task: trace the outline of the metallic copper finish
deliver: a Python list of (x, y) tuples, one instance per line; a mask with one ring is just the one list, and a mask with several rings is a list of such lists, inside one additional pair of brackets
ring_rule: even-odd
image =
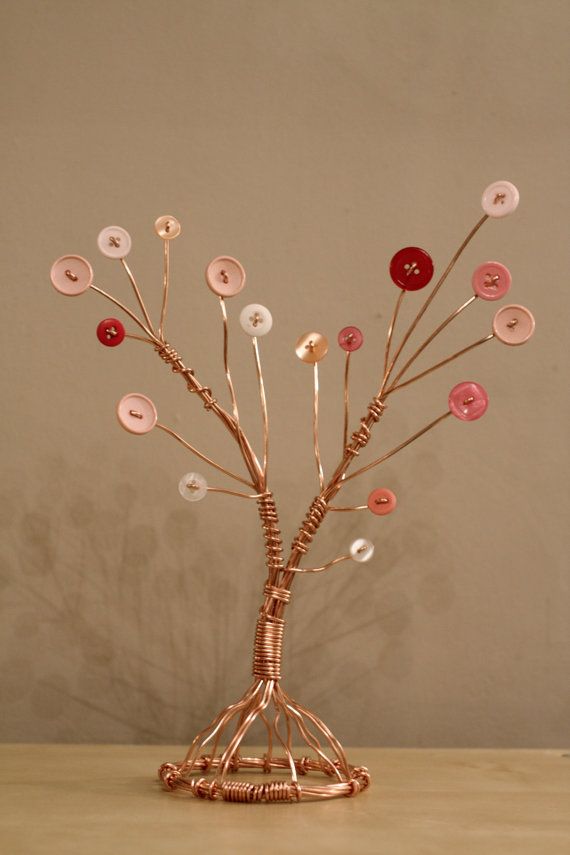
[[(382, 382), (353, 433), (348, 437), (348, 403), (349, 353), (345, 365), (345, 402), (342, 457), (327, 484), (324, 480), (318, 443), (318, 363), (328, 351), (327, 339), (319, 333), (306, 333), (297, 341), (296, 352), (301, 360), (314, 366), (313, 439), (319, 480), (319, 494), (314, 498), (292, 543), (290, 554), (285, 562), (276, 504), (267, 484), (267, 467), (269, 430), (267, 408), (257, 341), (253, 339), (254, 354), (263, 424), (263, 461), (261, 465), (240, 425), (238, 408), (229, 365), (227, 316), (223, 297), (220, 302), (224, 329), (224, 366), (232, 404), (232, 414), (220, 405), (210, 387), (201, 383), (176, 350), (163, 338), (169, 287), (169, 235), (161, 233), (164, 243), (163, 292), (160, 322), (157, 335), (130, 269), (121, 258), (143, 315), (143, 319), (99, 287), (90, 287), (123, 310), (144, 331), (144, 336), (130, 334), (126, 336), (152, 344), (160, 359), (184, 380), (187, 390), (200, 398), (206, 411), (221, 420), (239, 447), (250, 480), (232, 472), (201, 453), (170, 428), (157, 423), (160, 429), (220, 472), (254, 490), (253, 494), (213, 487), (208, 490), (256, 501), (263, 531), (267, 575), (256, 627), (253, 655), (253, 682), (239, 700), (225, 708), (196, 736), (183, 761), (163, 764), (158, 773), (165, 787), (205, 799), (244, 803), (294, 802), (304, 799), (325, 799), (354, 796), (368, 787), (371, 779), (366, 768), (349, 766), (343, 748), (325, 724), (313, 713), (296, 702), (281, 688), (282, 650), (285, 627), (284, 611), (290, 601), (294, 576), (305, 573), (320, 573), (347, 560), (351, 556), (341, 555), (321, 567), (299, 567), (329, 510), (335, 512), (367, 510), (367, 504), (350, 508), (332, 504), (345, 483), (384, 462), (451, 415), (446, 412), (381, 457), (348, 475), (352, 462), (369, 443), (374, 427), (386, 411), (386, 397), (494, 337), (492, 333), (404, 382), (399, 381), (420, 353), (474, 298), (455, 311), (430, 335), (389, 383), (403, 348), (465, 247), (488, 217), (480, 219), (461, 245), (391, 357), (392, 338), (405, 292), (400, 292), (387, 334)], [(267, 733), (267, 750), (262, 757), (241, 756), (240, 749), (256, 719), (262, 723)], [(256, 784), (233, 778), (241, 770), (288, 773), (287, 777)], [(293, 757), (293, 741), (303, 743), (312, 756)]]
[(309, 332), (300, 336), (295, 345), (295, 352), (299, 359), (305, 363), (314, 364), (322, 360), (327, 353), (329, 347), (327, 338), (319, 332)]

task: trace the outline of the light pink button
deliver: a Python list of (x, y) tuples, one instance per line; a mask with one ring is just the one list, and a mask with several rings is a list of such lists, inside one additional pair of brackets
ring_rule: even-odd
[(102, 254), (109, 258), (116, 259), (124, 259), (130, 252), (132, 243), (130, 235), (123, 227), (113, 225), (103, 228), (98, 236), (97, 240), (98, 246)]
[(495, 315), (493, 321), (493, 331), (496, 337), (502, 342), (513, 346), (520, 345), (528, 341), (533, 334), (535, 329), (535, 319), (531, 312), (525, 307), (518, 305), (509, 305), (500, 309)]
[(466, 381), (455, 386), (450, 392), (448, 401), (450, 412), (459, 419), (465, 421), (470, 421), (475, 420), (483, 416), (487, 409), (488, 405), (488, 396), (486, 391), (480, 384), (470, 381)]
[(50, 273), (51, 283), (58, 292), (67, 296), (76, 296), (81, 294), (89, 288), (93, 280), (93, 271), (89, 262), (83, 257), (76, 255), (67, 255), (59, 258), (53, 263)]
[(216, 295), (224, 297), (230, 297), (239, 293), (244, 288), (246, 276), (243, 266), (234, 258), (226, 256), (215, 257), (208, 265), (205, 273), (207, 285)]
[(502, 298), (509, 290), (512, 280), (510, 272), (505, 266), (497, 262), (490, 261), (482, 264), (477, 267), (473, 273), (472, 278), (472, 286), (475, 293), (481, 298), (485, 300), (492, 301)]
[(397, 502), (396, 496), (392, 491), (386, 488), (377, 488), (370, 493), (367, 503), (368, 507), (373, 514), (378, 515), (386, 515), (391, 513), (396, 508)]
[(359, 349), (363, 343), (363, 334), (356, 326), (347, 326), (340, 331), (338, 335), (338, 343), (342, 349), (348, 352), (353, 352)]
[(117, 416), (120, 423), (128, 432), (135, 434), (143, 434), (147, 433), (153, 429), (157, 422), (157, 411), (155, 405), (149, 398), (142, 394), (138, 393), (131, 393), (124, 396), (119, 402), (117, 406)]
[(515, 211), (518, 205), (520, 196), (517, 187), (509, 181), (502, 180), (493, 183), (486, 188), (482, 196), (482, 206), (484, 211), (489, 217), (498, 218), (506, 216)]

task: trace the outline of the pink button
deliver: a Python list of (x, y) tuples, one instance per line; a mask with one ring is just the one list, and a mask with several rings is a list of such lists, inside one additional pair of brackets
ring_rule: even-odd
[(495, 315), (493, 322), (493, 331), (495, 336), (501, 341), (506, 344), (515, 346), (520, 345), (528, 341), (533, 334), (535, 329), (535, 320), (531, 312), (526, 308), (519, 305), (509, 305), (500, 309)]
[(58, 292), (67, 296), (76, 296), (81, 294), (89, 288), (93, 280), (93, 271), (89, 262), (83, 257), (76, 255), (67, 255), (59, 258), (54, 262), (51, 268), (50, 275), (51, 281), (54, 287)]
[(390, 275), (394, 283), (404, 290), (411, 291), (419, 290), (427, 285), (433, 276), (434, 268), (433, 262), (429, 254), (424, 250), (418, 247), (407, 247), (398, 251), (393, 257), (390, 263)]
[(235, 258), (229, 257), (221, 256), (214, 259), (208, 264), (205, 274), (207, 284), (212, 291), (219, 296), (226, 297), (230, 297), (239, 293), (244, 288), (246, 276), (243, 266)]
[(125, 330), (124, 326), (120, 320), (113, 318), (108, 318), (103, 320), (98, 324), (96, 332), (98, 340), (104, 345), (110, 347), (114, 347), (122, 343), (125, 337)]
[(132, 393), (124, 396), (119, 402), (117, 406), (117, 414), (120, 424), (129, 432), (135, 434), (143, 434), (147, 433), (153, 429), (157, 422), (157, 411), (153, 402), (147, 397), (139, 393)]
[(488, 405), (488, 396), (486, 391), (480, 384), (470, 381), (466, 381), (455, 386), (451, 391), (448, 398), (450, 412), (459, 419), (465, 421), (470, 421), (478, 419), (483, 416), (487, 409)]
[(506, 216), (515, 211), (519, 203), (519, 192), (515, 185), (505, 180), (501, 180), (493, 183), (486, 188), (482, 196), (482, 206), (484, 211), (489, 217), (498, 218)]
[(371, 512), (376, 515), (386, 515), (391, 513), (396, 508), (397, 502), (395, 494), (390, 490), (386, 488), (377, 488), (370, 493), (367, 503)]
[(340, 331), (338, 335), (338, 342), (341, 348), (347, 352), (352, 352), (357, 350), (363, 345), (363, 336), (361, 331), (357, 327), (351, 326), (347, 326)]
[(497, 262), (490, 261), (480, 265), (474, 270), (472, 277), (472, 286), (475, 293), (481, 298), (485, 300), (492, 301), (502, 298), (509, 290), (512, 280), (509, 270), (503, 265)]

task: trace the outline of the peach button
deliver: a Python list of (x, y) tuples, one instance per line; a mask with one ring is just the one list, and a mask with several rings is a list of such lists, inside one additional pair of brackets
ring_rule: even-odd
[(363, 343), (363, 334), (356, 326), (347, 326), (340, 331), (338, 335), (338, 343), (341, 348), (347, 352), (353, 352), (359, 349)]
[(450, 412), (459, 419), (465, 421), (470, 421), (478, 419), (483, 416), (487, 409), (488, 405), (488, 396), (486, 391), (480, 384), (470, 381), (465, 381), (455, 386), (450, 392), (448, 401)]
[(295, 348), (296, 354), (300, 360), (306, 363), (313, 364), (317, 363), (322, 360), (328, 351), (328, 340), (324, 335), (317, 332), (307, 332), (299, 337), (296, 343)]
[(530, 339), (534, 332), (535, 328), (535, 319), (531, 312), (525, 307), (518, 305), (508, 305), (500, 309), (495, 315), (493, 321), (493, 333), (499, 340), (506, 344), (514, 346), (523, 344)]
[(67, 255), (59, 258), (53, 263), (50, 273), (51, 283), (58, 292), (67, 296), (76, 296), (81, 294), (89, 288), (93, 280), (93, 271), (89, 262), (84, 258), (78, 255)]
[(509, 290), (512, 280), (510, 272), (505, 266), (497, 262), (491, 261), (482, 264), (477, 267), (473, 273), (472, 278), (472, 286), (475, 293), (481, 298), (488, 301), (493, 301), (502, 298)]
[(498, 218), (506, 216), (515, 211), (519, 203), (520, 196), (517, 187), (509, 181), (502, 180), (493, 183), (486, 188), (482, 196), (482, 207), (484, 211), (489, 217)]
[(156, 220), (154, 226), (156, 234), (163, 239), (168, 240), (173, 239), (180, 235), (181, 231), (181, 224), (175, 217), (168, 215), (163, 215)]
[(124, 396), (119, 402), (117, 406), (117, 416), (120, 423), (124, 429), (133, 434), (143, 434), (147, 433), (153, 429), (157, 422), (157, 411), (155, 405), (149, 398), (142, 394), (138, 393), (131, 393)]
[(367, 503), (371, 512), (376, 515), (386, 515), (391, 513), (396, 508), (397, 502), (395, 494), (390, 490), (386, 488), (377, 488), (370, 493)]
[(205, 274), (208, 287), (217, 295), (223, 297), (229, 297), (234, 296), (242, 290), (245, 284), (246, 275), (243, 267), (240, 262), (234, 258), (227, 256), (215, 257), (208, 265)]
[(101, 230), (98, 236), (97, 241), (99, 249), (104, 256), (114, 259), (121, 259), (127, 256), (131, 249), (132, 242), (129, 234), (124, 228), (117, 226), (108, 226)]

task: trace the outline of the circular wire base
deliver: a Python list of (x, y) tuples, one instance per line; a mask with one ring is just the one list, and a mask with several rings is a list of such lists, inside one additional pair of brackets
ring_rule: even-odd
[[(183, 763), (163, 763), (159, 769), (159, 777), (166, 789), (182, 791), (203, 799), (248, 803), (255, 802), (292, 802), (313, 799), (326, 799), (355, 796), (370, 785), (370, 776), (367, 767), (347, 766), (349, 778), (338, 761), (325, 761), (303, 757), (293, 760), (294, 770), (286, 757), (243, 757), (234, 755), (229, 764), (225, 763), (226, 769), (222, 769), (222, 755), (212, 756), (204, 755), (196, 760), (190, 768), (185, 768)], [(262, 783), (225, 778), (226, 772), (236, 773), (241, 770), (250, 770), (269, 774), (275, 770), (290, 772), (289, 780), (273, 780)], [(298, 776), (303, 778), (311, 773), (318, 773), (334, 780), (329, 783), (299, 783)], [(195, 771), (204, 774), (191, 777)], [(211, 772), (217, 773), (213, 776), (205, 777)]]

